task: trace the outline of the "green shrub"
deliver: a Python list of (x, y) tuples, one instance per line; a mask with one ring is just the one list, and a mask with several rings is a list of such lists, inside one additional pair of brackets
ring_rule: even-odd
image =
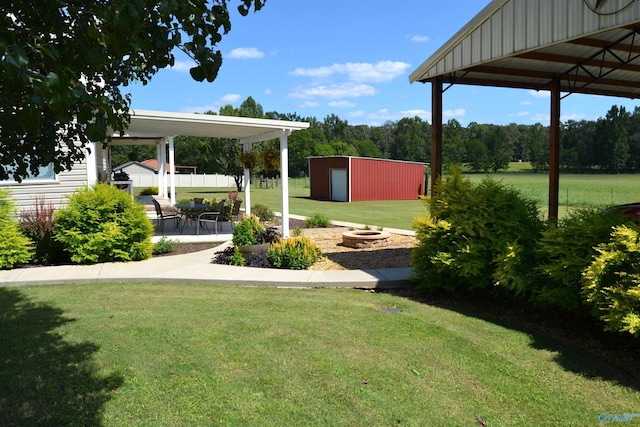
[(32, 262), (40, 264), (52, 264), (61, 261), (63, 251), (59, 244), (52, 238), (55, 221), (54, 215), (55, 209), (52, 203), (46, 201), (44, 195), (37, 195), (35, 198), (35, 203), (33, 207), (23, 209), (20, 213), (20, 227), (22, 231), (33, 243), (34, 252)]
[(640, 230), (637, 226), (622, 226), (614, 227), (610, 242), (596, 246), (597, 255), (586, 269), (583, 276), (583, 292), (595, 315), (605, 322), (605, 330), (629, 333), (637, 337), (640, 335)]
[(414, 224), (419, 245), (412, 252), (411, 264), (420, 287), (425, 290), (440, 288), (452, 291), (461, 288), (488, 288), (496, 285), (508, 289), (517, 294), (523, 294), (529, 289), (535, 265), (535, 245), (539, 238), (543, 227), (535, 201), (525, 198), (516, 190), (488, 178), (475, 185), (462, 177), (459, 169), (452, 167), (452, 175), (437, 182), (436, 196), (427, 200), (430, 214), (417, 218)]
[(275, 243), (271, 244), (267, 252), (267, 258), (271, 265), (276, 268), (299, 270), (306, 269), (314, 263), (322, 258), (322, 253), (315, 243), (310, 240), (307, 236), (297, 236), (282, 240)]
[(99, 183), (93, 186), (79, 190), (69, 197), (67, 206), (55, 212), (56, 224), (54, 230), (54, 238), (65, 245), (65, 250), (70, 254), (72, 263), (87, 263), (140, 260), (149, 258), (152, 253), (152, 244), (153, 226), (146, 214), (144, 205), (136, 202), (125, 192), (109, 185)]
[(274, 217), (274, 212), (267, 207), (266, 205), (261, 204), (257, 204), (251, 207), (251, 213), (255, 215), (263, 222), (271, 221)]
[(234, 251), (232, 255), (229, 259), (229, 265), (236, 266), (244, 266), (246, 261), (244, 257), (237, 246), (236, 245)]
[(3, 236), (0, 240), (0, 269), (12, 268), (17, 265), (26, 264), (31, 260), (33, 251), (31, 240), (20, 231), (20, 225), (15, 218), (15, 206), (13, 202), (9, 197), (9, 193), (4, 190), (0, 190), (0, 236)]
[(140, 196), (148, 196), (157, 195), (159, 191), (159, 188), (156, 186), (152, 187), (148, 187), (144, 188), (140, 191)]
[(163, 237), (153, 245), (152, 254), (157, 255), (165, 254), (173, 252), (173, 241), (165, 236), (161, 236)]
[(532, 295), (532, 301), (537, 305), (544, 307), (559, 307), (571, 310), (579, 309), (583, 304), (583, 299), (581, 295), (582, 283), (582, 273), (591, 263), (593, 259), (597, 254), (596, 246), (610, 241), (611, 232), (615, 226), (631, 223), (630, 219), (625, 218), (621, 213), (611, 210), (604, 212), (600, 209), (592, 208), (585, 208), (572, 211), (564, 218), (555, 223), (550, 223), (544, 232), (538, 247), (539, 266), (537, 270), (538, 276)]
[(264, 243), (262, 236), (266, 233), (266, 228), (254, 214), (250, 216), (246, 216), (235, 225), (232, 240), (234, 245), (238, 246), (253, 245), (261, 243)]
[(310, 228), (327, 228), (331, 226), (331, 220), (327, 217), (319, 213), (316, 213), (306, 219), (305, 222), (306, 226)]

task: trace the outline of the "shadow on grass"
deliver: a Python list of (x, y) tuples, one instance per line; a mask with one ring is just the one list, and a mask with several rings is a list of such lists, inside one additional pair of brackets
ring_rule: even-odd
[(104, 405), (111, 397), (113, 390), (123, 384), (123, 378), (114, 374), (103, 376), (98, 373), (92, 358), (99, 348), (89, 341), (75, 343), (67, 342), (55, 329), (74, 320), (65, 316), (62, 310), (40, 302), (32, 302), (17, 289), (0, 288), (0, 418), (0, 426), (44, 425), (49, 426), (101, 426)]
[(549, 311), (542, 311), (519, 300), (497, 296), (488, 292), (475, 292), (464, 295), (423, 294), (412, 288), (384, 290), (385, 292), (408, 298), (418, 302), (450, 310), (527, 334), (531, 340), (530, 346), (535, 349), (544, 350), (555, 353), (554, 360), (564, 369), (587, 378), (613, 381), (623, 386), (640, 391), (640, 340), (602, 332), (602, 326), (590, 317), (573, 317)]

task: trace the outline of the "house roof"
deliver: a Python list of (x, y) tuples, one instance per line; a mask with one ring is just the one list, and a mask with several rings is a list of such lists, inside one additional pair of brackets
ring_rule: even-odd
[(561, 92), (595, 94), (633, 98), (640, 97), (640, 2), (631, 0), (493, 0), (477, 15), (414, 71), (409, 76), (409, 82), (428, 82), (435, 77), (441, 77), (444, 83), (547, 90), (552, 82), (559, 81)]
[(133, 110), (131, 114), (131, 121), (124, 137), (127, 141), (119, 140), (119, 134), (114, 134), (113, 143), (122, 143), (131, 144), (132, 138), (138, 144), (155, 144), (160, 138), (180, 135), (223, 138), (228, 138), (250, 143), (274, 139), (285, 133), (289, 134), (293, 131), (308, 128), (310, 123), (278, 120), (237, 117), (203, 114), (182, 113), (141, 110)]

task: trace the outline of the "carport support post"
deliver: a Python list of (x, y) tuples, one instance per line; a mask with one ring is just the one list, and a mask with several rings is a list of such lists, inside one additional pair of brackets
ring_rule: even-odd
[[(250, 217), (251, 213), (251, 198), (250, 194), (251, 176), (251, 170), (245, 167), (244, 171), (245, 207), (245, 215)], [(245, 142), (243, 145), (243, 152), (247, 152), (251, 151), (251, 143)]]
[(431, 135), (431, 196), (435, 196), (436, 185), (442, 173), (442, 124), (443, 104), (442, 100), (443, 88), (443, 84), (442, 77), (438, 76), (431, 79), (432, 87), (432, 112)]
[(281, 186), (282, 210), (281, 214), (282, 224), (282, 238), (289, 238), (289, 197), (288, 174), (288, 141), (287, 136), (292, 132), (289, 130), (283, 132), (279, 139), (280, 139), (280, 145), (281, 157), (280, 162), (281, 180), (282, 184)]
[(171, 205), (176, 205), (175, 182), (175, 157), (174, 140), (173, 136), (168, 138), (169, 146), (169, 168), (170, 166), (169, 174), (170, 180), (169, 178), (170, 190), (170, 201)]
[(557, 220), (558, 216), (559, 198), (559, 157), (560, 135), (560, 115), (561, 97), (559, 81), (554, 81), (551, 85), (550, 127), (549, 181), (549, 191), (548, 216), (550, 220)]

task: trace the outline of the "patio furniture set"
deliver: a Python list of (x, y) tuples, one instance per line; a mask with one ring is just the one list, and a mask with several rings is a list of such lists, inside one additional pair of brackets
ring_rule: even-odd
[(182, 233), (186, 225), (190, 223), (195, 223), (196, 234), (199, 235), (201, 228), (205, 227), (208, 231), (208, 224), (213, 224), (216, 235), (221, 228), (222, 223), (229, 222), (233, 228), (238, 218), (240, 211), (241, 201), (235, 199), (230, 207), (225, 206), (226, 200), (222, 200), (216, 205), (211, 205), (203, 203), (202, 199), (194, 200), (189, 203), (172, 206), (168, 206), (163, 208), (157, 200), (153, 199), (153, 202), (157, 217), (156, 229), (161, 232), (164, 232), (164, 225), (165, 221), (174, 221), (174, 227)]

